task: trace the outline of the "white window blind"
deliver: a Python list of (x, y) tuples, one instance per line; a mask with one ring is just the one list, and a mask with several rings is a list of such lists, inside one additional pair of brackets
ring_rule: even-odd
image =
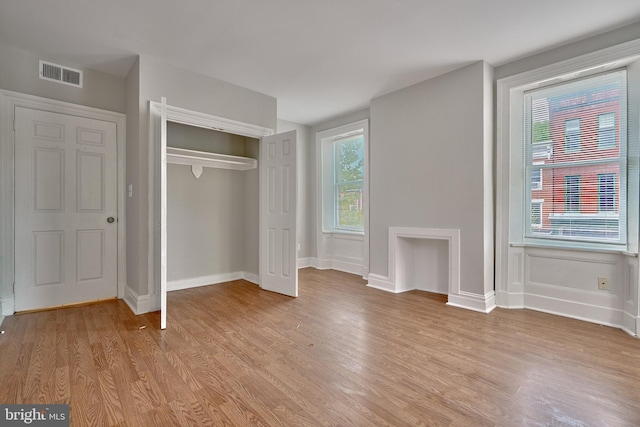
[(626, 72), (622, 70), (605, 74), (525, 92), (524, 154), (525, 188), (525, 240), (552, 239), (591, 243), (626, 244), (627, 192), (627, 113)]

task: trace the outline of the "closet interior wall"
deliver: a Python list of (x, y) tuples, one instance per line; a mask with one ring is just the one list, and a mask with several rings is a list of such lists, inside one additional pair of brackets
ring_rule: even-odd
[[(242, 277), (257, 282), (259, 265), (258, 239), (259, 233), (259, 168), (242, 171), (206, 167), (199, 178), (195, 178), (189, 166), (168, 163), (167, 168), (167, 290), (174, 290), (222, 282)], [(167, 123), (167, 146), (178, 148), (253, 158), (257, 160), (259, 153), (259, 140), (238, 135), (171, 122)]]

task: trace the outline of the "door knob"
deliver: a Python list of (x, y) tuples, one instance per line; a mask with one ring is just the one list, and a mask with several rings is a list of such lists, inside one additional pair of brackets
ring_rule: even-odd
[(115, 221), (114, 217), (108, 217), (107, 220), (108, 223), (113, 223)]

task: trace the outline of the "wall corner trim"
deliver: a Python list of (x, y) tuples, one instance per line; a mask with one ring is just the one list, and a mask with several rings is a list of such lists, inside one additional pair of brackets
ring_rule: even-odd
[(0, 316), (9, 316), (14, 314), (15, 312), (15, 306), (14, 295), (6, 297), (0, 298)]
[(457, 295), (449, 294), (447, 305), (485, 313), (489, 313), (496, 307), (495, 298), (495, 292), (492, 291), (484, 295), (475, 294), (466, 292), (460, 292)]
[(393, 293), (398, 293), (395, 283), (387, 277), (371, 273), (370, 273), (368, 277), (368, 282), (367, 287), (369, 287), (380, 290)]
[(128, 286), (126, 286), (124, 300), (132, 311), (136, 315), (144, 314), (150, 312), (159, 310), (158, 297), (155, 295), (138, 295), (137, 292)]

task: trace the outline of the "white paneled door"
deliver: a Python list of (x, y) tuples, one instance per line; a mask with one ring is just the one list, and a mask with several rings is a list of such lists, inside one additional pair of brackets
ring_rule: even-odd
[(15, 311), (22, 311), (115, 297), (117, 293), (117, 183), (116, 123), (17, 107), (15, 111)]
[(261, 144), (260, 167), (261, 174), (260, 209), (261, 222), (260, 233), (260, 285), (264, 289), (295, 297), (298, 295), (297, 246), (296, 217), (297, 213), (296, 204), (296, 132), (292, 131), (286, 133), (264, 137)]

